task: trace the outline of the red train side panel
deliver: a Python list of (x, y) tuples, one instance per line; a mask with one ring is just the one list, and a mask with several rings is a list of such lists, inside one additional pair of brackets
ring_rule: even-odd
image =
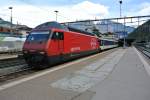
[(68, 32), (60, 30), (53, 30), (55, 34), (55, 32), (56, 32), (64, 34), (63, 35), (63, 39), (59, 40), (49, 39), (48, 43), (46, 44), (48, 44), (47, 51), (48, 56), (52, 56), (62, 54), (64, 55), (74, 53), (78, 53), (86, 51), (98, 50), (99, 49), (99, 45), (98, 40), (96, 37), (83, 34), (74, 32), (69, 32), (68, 30)]
[(94, 50), (98, 49), (98, 40), (93, 36), (86, 35), (74, 32), (65, 32), (64, 35), (64, 52), (65, 54), (70, 53), (74, 53), (87, 51)]

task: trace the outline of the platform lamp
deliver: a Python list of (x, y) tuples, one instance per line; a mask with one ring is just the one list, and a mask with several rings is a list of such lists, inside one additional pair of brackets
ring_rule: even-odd
[(119, 1), (120, 7), (120, 19), (122, 16), (122, 2), (123, 4), (122, 0)]
[(57, 21), (57, 16), (59, 11), (55, 10), (54, 12), (56, 13), (56, 23)]
[(9, 8), (11, 12), (10, 18), (11, 26), (10, 24), (11, 31), (11, 35), (12, 33), (12, 23), (13, 25), (12, 20), (12, 11), (13, 7), (9, 7)]

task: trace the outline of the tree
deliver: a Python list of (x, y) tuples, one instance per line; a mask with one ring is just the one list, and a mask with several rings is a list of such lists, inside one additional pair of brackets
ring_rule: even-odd
[(93, 30), (93, 32), (96, 36), (101, 37), (101, 35), (99, 34), (101, 34), (98, 29), (94, 26), (92, 32)]

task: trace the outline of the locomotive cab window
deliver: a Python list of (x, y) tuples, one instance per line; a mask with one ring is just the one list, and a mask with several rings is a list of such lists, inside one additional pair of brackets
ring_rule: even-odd
[(27, 37), (27, 41), (47, 41), (51, 32), (49, 31), (33, 31), (35, 32), (31, 32)]
[(63, 40), (64, 39), (64, 35), (63, 32), (54, 32), (52, 36), (52, 39), (57, 40)]

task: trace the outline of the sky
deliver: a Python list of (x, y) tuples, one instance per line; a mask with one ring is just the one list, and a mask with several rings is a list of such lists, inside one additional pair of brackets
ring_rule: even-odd
[[(93, 19), (97, 18), (95, 19), (107, 18), (118, 17), (120, 16), (119, 9), (119, 0), (0, 0), (0, 18), (2, 18), (5, 20), (10, 21), (10, 10), (7, 8), (11, 6), (13, 7), (13, 23), (15, 24), (17, 23), (27, 25), (31, 27), (34, 27), (42, 23), (49, 21), (55, 21), (56, 19), (56, 15), (54, 11), (56, 10), (59, 11), (58, 14), (58, 22), (66, 22), (80, 20)], [(123, 1), (122, 6), (122, 16), (135, 16), (146, 15), (150, 15), (150, 0), (121, 0)]]

